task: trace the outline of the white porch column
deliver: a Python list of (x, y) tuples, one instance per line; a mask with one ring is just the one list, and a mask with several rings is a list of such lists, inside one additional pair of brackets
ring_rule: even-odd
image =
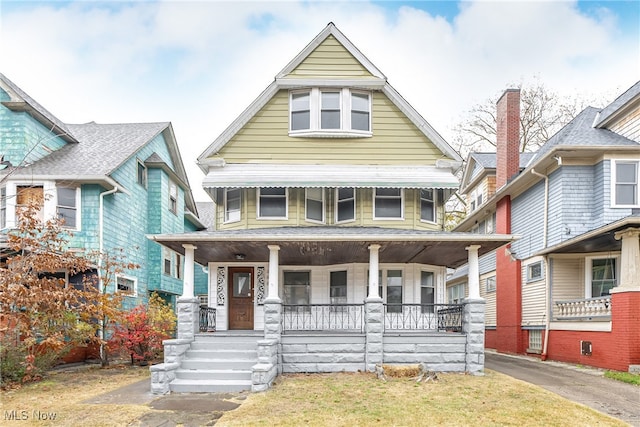
[(380, 298), (379, 291), (379, 282), (378, 284), (379, 276), (379, 250), (381, 246), (378, 244), (373, 244), (368, 247), (370, 252), (369, 267), (369, 281), (368, 285), (369, 287), (368, 298)]
[(279, 299), (278, 291), (279, 285), (279, 253), (280, 247), (277, 245), (268, 245), (269, 251), (269, 265), (268, 286), (268, 290), (267, 299), (273, 300), (274, 299)]
[(194, 252), (197, 247), (192, 244), (185, 244), (181, 245), (185, 248), (184, 278), (183, 285), (183, 292), (181, 298), (194, 298)]
[(478, 250), (480, 247), (480, 245), (471, 245), (465, 248), (468, 252), (468, 279), (469, 293), (468, 298), (473, 299), (480, 299), (479, 275), (479, 271)]
[(620, 282), (616, 288), (612, 289), (611, 293), (633, 290), (640, 290), (640, 228), (628, 228), (624, 230), (617, 232), (614, 236), (616, 240), (621, 240), (621, 249)]

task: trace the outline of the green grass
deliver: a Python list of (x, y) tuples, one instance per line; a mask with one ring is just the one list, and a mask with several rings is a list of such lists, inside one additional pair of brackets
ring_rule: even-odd
[(619, 381), (635, 385), (640, 385), (640, 374), (636, 374), (627, 372), (613, 371), (606, 371), (604, 375), (605, 377), (613, 379)]

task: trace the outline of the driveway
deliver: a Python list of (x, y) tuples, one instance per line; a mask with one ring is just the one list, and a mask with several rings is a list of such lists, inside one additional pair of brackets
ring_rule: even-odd
[(490, 369), (539, 386), (563, 397), (624, 421), (635, 427), (640, 427), (640, 387), (605, 378), (601, 370), (577, 367), (573, 365), (549, 361), (543, 362), (536, 358), (500, 354), (488, 350), (485, 354), (485, 368)]

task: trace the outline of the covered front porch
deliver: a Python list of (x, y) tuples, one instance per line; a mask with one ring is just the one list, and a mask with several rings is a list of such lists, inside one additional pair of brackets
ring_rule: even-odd
[[(282, 227), (269, 229), (205, 232), (176, 235), (151, 236), (153, 240), (185, 254), (184, 292), (178, 303), (178, 338), (166, 343), (165, 368), (156, 368), (157, 389), (164, 392), (160, 376), (170, 383), (172, 367), (176, 370), (192, 342), (203, 334), (230, 333), (235, 330), (262, 331), (264, 339), (257, 342), (257, 362), (253, 367), (252, 390), (266, 389), (279, 372), (320, 372), (374, 370), (377, 364), (426, 363), (434, 370), (479, 373), (484, 369), (484, 303), (479, 292), (478, 257), (512, 240), (511, 235), (485, 235), (374, 228), (319, 227), (295, 228)], [(469, 296), (458, 305), (446, 302), (445, 281), (447, 267), (453, 268), (464, 263), (469, 263)], [(210, 283), (206, 306), (201, 306), (191, 283), (193, 262), (208, 266)]]

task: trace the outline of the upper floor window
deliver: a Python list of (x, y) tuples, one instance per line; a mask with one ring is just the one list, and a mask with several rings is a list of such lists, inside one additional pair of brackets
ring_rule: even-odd
[(178, 191), (176, 183), (170, 180), (169, 183), (169, 209), (172, 213), (177, 214), (177, 209)]
[(35, 218), (44, 221), (44, 188), (41, 184), (37, 186), (16, 186), (16, 217), (20, 219), (21, 212), (25, 210), (30, 206), (34, 206), (36, 210), (35, 214)]
[(307, 188), (306, 191), (305, 203), (306, 219), (310, 221), (319, 222), (323, 223), (325, 221), (324, 214), (324, 189), (320, 188)]
[(585, 298), (593, 298), (610, 295), (610, 290), (618, 285), (617, 276), (618, 278), (617, 261), (617, 257), (608, 257), (604, 258), (587, 258), (587, 268)]
[(142, 186), (142, 187), (147, 188), (147, 169), (143, 162), (139, 161), (138, 159), (137, 166), (137, 183)]
[(279, 219), (287, 219), (287, 189), (282, 187), (277, 188), (258, 188), (258, 218)]
[(421, 189), (420, 192), (420, 204), (421, 220), (431, 222), (436, 222), (436, 208), (435, 189)]
[(241, 220), (241, 189), (237, 188), (232, 188), (230, 189), (225, 189), (224, 195), (225, 217), (225, 222), (236, 222)]
[(0, 187), (0, 230), (5, 228), (6, 226), (6, 187)]
[(77, 228), (78, 223), (77, 218), (78, 211), (77, 208), (77, 189), (73, 188), (57, 187), (57, 202), (56, 211), (57, 217), (63, 221), (63, 226), (70, 228)]
[(290, 131), (292, 136), (311, 136), (316, 135), (320, 136), (324, 134), (359, 137), (370, 136), (371, 126), (371, 96), (370, 92), (352, 91), (348, 88), (334, 89), (326, 89), (313, 88), (305, 90), (295, 91), (290, 92)]
[(355, 220), (355, 188), (336, 188), (336, 222), (339, 223), (344, 222), (351, 221)]
[(374, 188), (374, 219), (403, 219), (403, 193), (402, 189), (392, 188)]
[(471, 193), (470, 198), (471, 198), (470, 203), (470, 210), (473, 211), (479, 207), (482, 204), (483, 200), (483, 195), (481, 190), (476, 190)]
[(634, 207), (639, 205), (638, 200), (639, 200), (638, 169), (639, 162), (631, 160), (612, 160), (612, 174), (613, 206), (622, 207)]

